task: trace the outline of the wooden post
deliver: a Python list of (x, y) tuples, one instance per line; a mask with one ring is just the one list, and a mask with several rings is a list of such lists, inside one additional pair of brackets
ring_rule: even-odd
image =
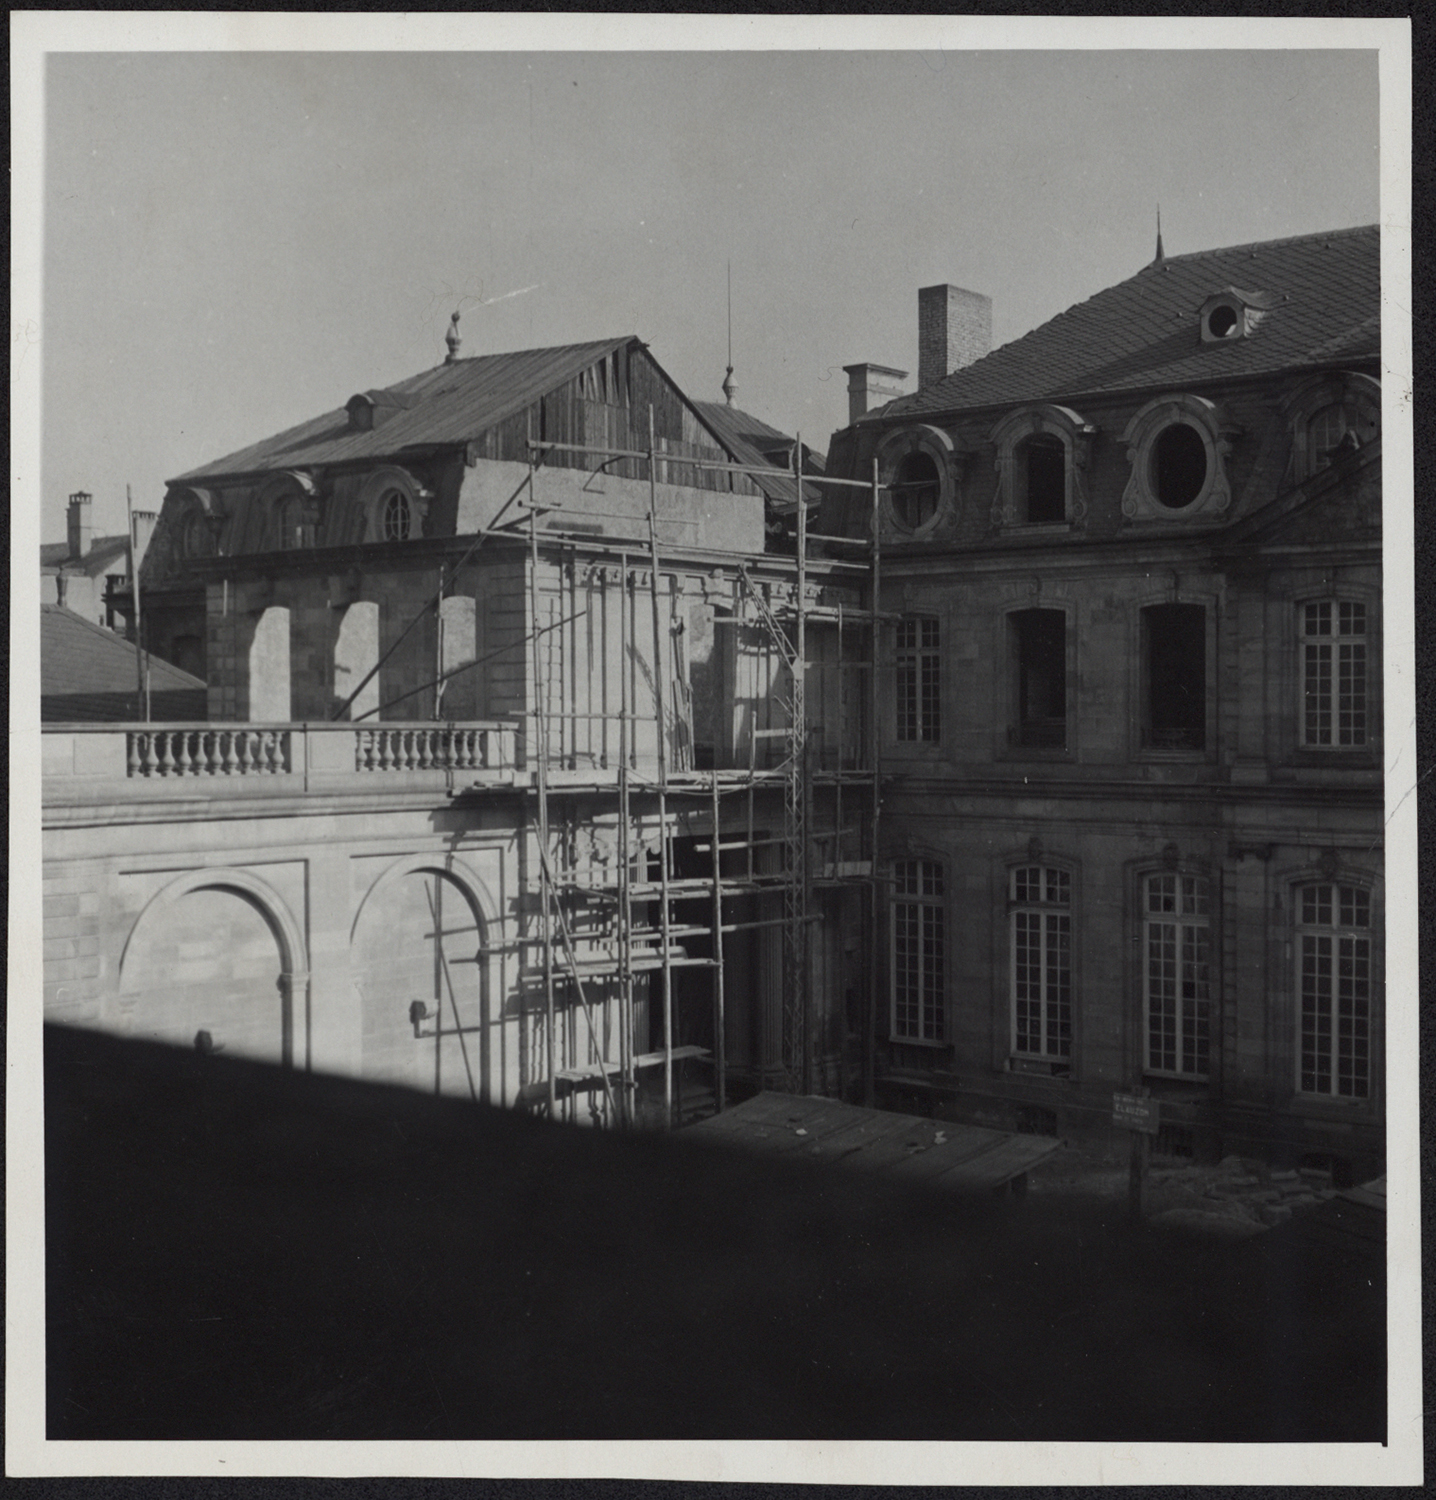
[(862, 1041), (862, 1098), (865, 1106), (872, 1107), (875, 1101), (875, 1038), (880, 981), (881, 923), (882, 904), (879, 877), (879, 825), (881, 800), (879, 707), (880, 701), (880, 490), (878, 458), (874, 455), (872, 462), (871, 515), (872, 527), (872, 604), (870, 650), (870, 768), (872, 779), (871, 831), (870, 835), (869, 982)]

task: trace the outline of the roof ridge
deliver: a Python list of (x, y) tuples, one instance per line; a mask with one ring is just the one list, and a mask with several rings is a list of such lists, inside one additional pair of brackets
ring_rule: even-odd
[(1175, 261), (1202, 259), (1208, 257), (1300, 243), (1358, 236), (1375, 232), (1379, 233), (1380, 224), (1369, 224), (1338, 229), (1281, 237), (1166, 255), (1163, 262), (1150, 262), (1137, 273), (1156, 268), (1158, 264), (1170, 264)]

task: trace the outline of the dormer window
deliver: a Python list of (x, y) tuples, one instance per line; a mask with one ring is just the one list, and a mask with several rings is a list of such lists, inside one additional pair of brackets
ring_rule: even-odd
[(1276, 303), (1277, 299), (1267, 293), (1227, 287), (1206, 299), (1198, 314), (1200, 337), (1202, 344), (1230, 342), (1248, 337), (1255, 331), (1267, 313)]
[(409, 496), (402, 490), (397, 488), (386, 492), (382, 504), (382, 527), (384, 541), (399, 541), (408, 540), (411, 534), (413, 518)]
[(929, 454), (919, 451), (906, 454), (899, 463), (892, 489), (892, 501), (894, 513), (901, 524), (914, 532), (928, 523), (936, 513), (939, 498), (940, 480), (936, 464)]
[(1226, 463), (1236, 429), (1214, 402), (1194, 395), (1182, 394), (1160, 397), (1146, 404), (1131, 420), (1122, 436), (1131, 470), (1122, 501), (1122, 512), (1128, 519), (1164, 521), (1212, 518), (1227, 510), (1231, 497)]
[(997, 527), (1066, 526), (1085, 517), (1085, 475), (1091, 439), (1096, 429), (1072, 409), (1047, 404), (1018, 410), (1001, 419), (990, 437), (996, 449), (997, 493), (991, 520)]
[(1353, 372), (1333, 372), (1307, 380), (1284, 402), (1292, 434), (1292, 478), (1297, 481), (1308, 479), (1346, 454), (1378, 439), (1380, 432), (1380, 384), (1369, 376)]
[(953, 443), (946, 433), (932, 426), (903, 428), (888, 434), (878, 448), (878, 462), (886, 495), (885, 516), (898, 538), (927, 536), (948, 523), (956, 510), (957, 480)]
[(368, 543), (389, 543), (416, 540), (424, 535), (432, 493), (410, 472), (396, 465), (385, 465), (368, 476), (361, 488), (358, 501), (366, 516), (363, 540)]
[(350, 430), (361, 432), (376, 430), (397, 413), (411, 408), (415, 403), (415, 397), (391, 390), (373, 390), (353, 395), (346, 404)]

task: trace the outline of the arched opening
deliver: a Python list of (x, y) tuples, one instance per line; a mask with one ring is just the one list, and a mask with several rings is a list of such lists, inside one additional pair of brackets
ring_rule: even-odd
[(1018, 451), (1023, 498), (1021, 519), (1029, 524), (1060, 523), (1066, 519), (1066, 450), (1061, 438), (1043, 434), (1034, 434), (1020, 445)]
[(192, 1048), (199, 1044), (206, 1050), (279, 1065), (291, 1061), (294, 1020), (284, 953), (273, 922), (253, 895), (227, 885), (193, 887), (172, 900), (156, 900), (141, 916), (125, 950), (113, 1024), (117, 1031), (137, 1039)]
[(488, 1102), (491, 1097), (491, 1070), (502, 1063), (491, 1055), (491, 1020), (488, 1001), (486, 925), (466, 891), (456, 880), (434, 869), (416, 869), (380, 884), (366, 900), (353, 936), (353, 968), (362, 1011), (361, 1069), (365, 1078)]
[(288, 608), (272, 606), (264, 610), (256, 625), (249, 653), (249, 706), (248, 717), (251, 722), (289, 722), (292, 716), (290, 665), (290, 617)]
[(892, 494), (894, 514), (905, 527), (915, 530), (926, 524), (936, 514), (940, 492), (940, 477), (935, 460), (926, 452), (914, 451), (905, 455), (898, 464)]
[(1206, 483), (1208, 464), (1206, 446), (1196, 428), (1179, 421), (1168, 426), (1159, 434), (1153, 447), (1151, 463), (1152, 489), (1159, 503), (1169, 509), (1184, 509), (1198, 499)]
[(379, 660), (379, 604), (371, 601), (358, 601), (345, 608), (334, 646), (334, 702), (332, 712), (349, 703), (341, 717), (350, 720), (359, 720), (379, 708), (380, 674), (373, 671)]

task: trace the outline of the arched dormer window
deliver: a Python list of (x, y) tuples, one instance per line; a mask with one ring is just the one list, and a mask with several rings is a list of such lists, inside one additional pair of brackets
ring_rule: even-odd
[(177, 500), (176, 525), (179, 557), (182, 562), (197, 561), (217, 553), (225, 519), (223, 511), (214, 492), (204, 488), (188, 488), (171, 492), (170, 500)]
[(1132, 520), (1172, 521), (1221, 516), (1229, 506), (1231, 495), (1226, 463), (1236, 430), (1213, 401), (1193, 395), (1177, 394), (1155, 398), (1135, 414), (1122, 435), (1131, 469), (1122, 502), (1123, 515)]
[(1345, 449), (1363, 446), (1380, 436), (1380, 384), (1372, 377), (1354, 372), (1335, 372), (1308, 380), (1296, 388), (1284, 404), (1292, 439), (1292, 480), (1300, 483), (1330, 464)]
[(1046, 404), (1011, 413), (996, 425), (990, 438), (996, 449), (997, 494), (992, 513), (993, 524), (1000, 527), (1064, 524), (1080, 521), (1086, 514), (1086, 470), (1094, 427), (1069, 408)]
[(413, 474), (397, 466), (388, 465), (377, 470), (366, 479), (360, 491), (359, 502), (365, 514), (364, 541), (370, 543), (393, 543), (414, 540), (424, 535), (431, 493)]
[(265, 550), (291, 550), (315, 546), (318, 542), (320, 510), (317, 488), (311, 475), (303, 471), (288, 471), (274, 476), (261, 487), (255, 502), (264, 520)]
[(899, 429), (885, 437), (878, 447), (879, 474), (885, 489), (885, 513), (897, 537), (924, 537), (944, 527), (955, 516), (957, 505), (957, 463), (952, 439), (939, 429), (925, 425)]

